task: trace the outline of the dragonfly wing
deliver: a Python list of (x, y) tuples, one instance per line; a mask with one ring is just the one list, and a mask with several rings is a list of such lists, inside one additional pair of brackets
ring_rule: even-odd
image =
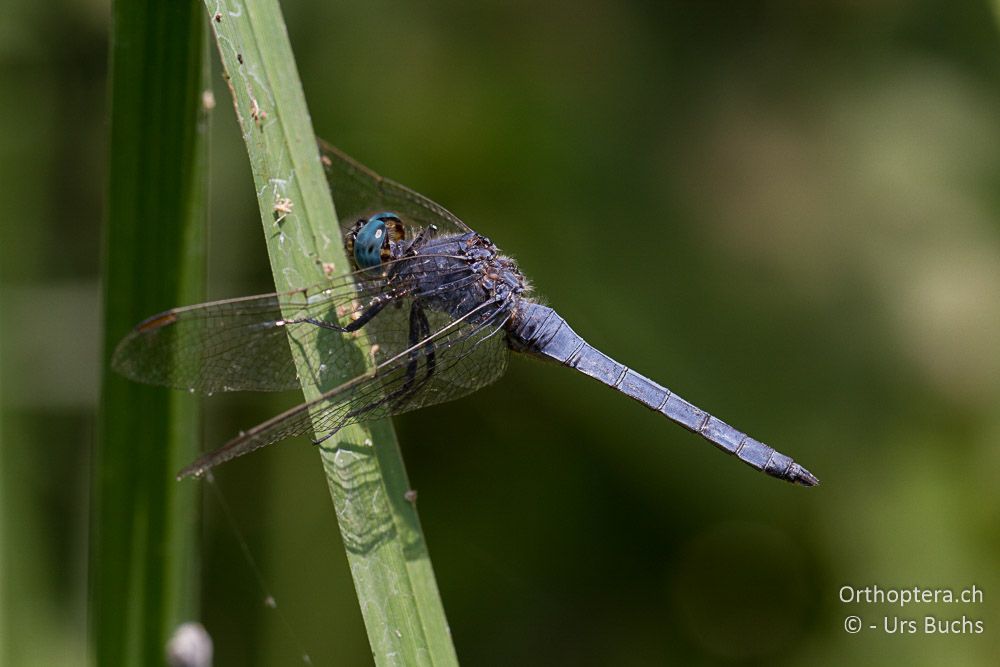
[[(352, 377), (368, 366), (337, 340), (346, 333), (317, 325), (318, 321), (345, 327), (367, 313), (378, 303), (389, 303), (362, 328), (367, 336), (385, 351), (400, 350), (407, 344), (411, 330), (408, 321), (393, 317), (394, 312), (407, 312), (412, 299), (427, 295), (422, 286), (430, 285), (438, 298), (451, 291), (465, 289), (476, 277), (470, 272), (449, 271), (439, 276), (434, 256), (415, 255), (384, 263), (385, 273), (362, 271), (342, 275), (308, 289), (225, 300), (173, 309), (150, 318), (136, 326), (119, 344), (112, 358), (113, 369), (135, 381), (208, 394), (226, 391), (277, 391), (298, 388), (301, 384), (328, 385), (331, 378)], [(395, 269), (419, 275), (421, 279), (388, 285), (386, 273)], [(449, 318), (437, 312), (431, 332), (445, 326)], [(291, 347), (305, 360), (304, 375), (294, 363)]]
[[(458, 320), (450, 320), (442, 327), (398, 349), (392, 336), (387, 334), (369, 350), (377, 362), (373, 368), (326, 392), (318, 398), (295, 407), (241, 434), (221, 447), (204, 455), (179, 473), (179, 477), (199, 476), (214, 466), (278, 441), (312, 432), (320, 442), (349, 424), (385, 417), (461, 397), (498, 379), (504, 372), (509, 354), (504, 327), (510, 316), (510, 311), (501, 305), (487, 303)], [(394, 315), (407, 311), (413, 312), (412, 308), (400, 307)], [(397, 327), (385, 327), (379, 331), (395, 331)], [(426, 327), (435, 324), (429, 317)], [(407, 316), (412, 324), (412, 313)]]
[(447, 209), (428, 198), (378, 174), (323, 140), (318, 138), (320, 154), (340, 221), (346, 232), (358, 219), (382, 211), (392, 211), (401, 215), (406, 223), (416, 228), (424, 228), (434, 224), (442, 233), (464, 233), (472, 230)]
[(130, 379), (145, 383), (207, 393), (242, 389), (279, 390), (296, 386), (297, 378), (285, 331), (276, 323), (281, 321), (281, 295), (269, 294), (246, 298), (202, 304), (170, 310), (152, 317), (139, 324), (119, 343), (112, 357), (112, 368)]
[[(353, 368), (340, 356), (339, 347), (322, 337), (338, 337), (344, 334), (302, 320), (335, 320), (344, 325), (366, 308), (383, 287), (378, 281), (360, 281), (351, 273), (310, 289), (224, 300), (173, 309), (152, 317), (136, 326), (118, 345), (111, 360), (113, 368), (130, 379), (145, 383), (205, 393), (242, 390), (277, 391), (297, 388), (303, 382), (320, 384), (328, 377), (341, 376)], [(301, 378), (292, 357), (290, 345), (296, 347), (305, 359), (311, 372), (308, 377)]]

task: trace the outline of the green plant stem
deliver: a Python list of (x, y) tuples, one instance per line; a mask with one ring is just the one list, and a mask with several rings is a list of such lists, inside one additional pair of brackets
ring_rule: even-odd
[[(262, 0), (242, 5), (239, 12), (211, 0), (205, 0), (250, 159), (276, 288), (282, 292), (322, 283), (330, 266), (342, 272), (348, 267), (330, 194), (319, 160), (316, 141), (280, 9), (275, 0)], [(345, 427), (321, 447), (322, 459), (373, 653), (378, 664), (447, 665), (457, 661), (415, 507), (408, 499), (409, 484), (396, 439), (389, 421)], [(364, 337), (329, 343), (355, 346), (358, 358), (369, 358)], [(307, 401), (348, 378), (331, 378), (328, 386), (302, 388)], [(299, 365), (306, 363), (293, 347)]]
[(156, 0), (119, 0), (114, 3), (111, 57), (109, 171), (103, 266), (105, 303), (104, 371), (93, 474), (89, 575), (91, 660), (101, 666), (162, 664), (164, 645), (176, 624), (191, 617), (197, 608), (194, 586), (196, 517), (195, 489), (176, 484), (176, 469), (195, 454), (199, 437), (199, 408), (192, 396), (136, 385), (112, 374), (107, 363), (118, 340), (141, 318), (177, 304), (195, 302), (204, 296), (205, 118), (201, 103), (206, 45), (203, 15), (195, 2), (160, 2)]

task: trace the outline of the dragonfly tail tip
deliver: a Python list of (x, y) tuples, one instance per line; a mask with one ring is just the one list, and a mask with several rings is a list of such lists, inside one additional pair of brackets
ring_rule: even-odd
[(796, 464), (797, 471), (795, 469), (790, 477), (790, 481), (803, 486), (810, 487), (817, 486), (821, 483), (819, 479), (805, 468)]

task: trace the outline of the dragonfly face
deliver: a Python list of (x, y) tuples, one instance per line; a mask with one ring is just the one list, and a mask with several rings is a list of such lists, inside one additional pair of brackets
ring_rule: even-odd
[(397, 242), (406, 238), (406, 232), (402, 221), (398, 214), (391, 212), (380, 212), (368, 218), (360, 218), (345, 236), (345, 244), (348, 255), (358, 269), (367, 269), (374, 268), (392, 259), (392, 242)]
[[(604, 355), (575, 333), (557, 312), (530, 299), (528, 283), (512, 259), (505, 257), (489, 239), (477, 233), (440, 205), (375, 173), (322, 141), (319, 148), (336, 207), (356, 222), (344, 233), (345, 245), (357, 271), (332, 278), (323, 284), (289, 293), (260, 295), (174, 309), (141, 322), (118, 346), (111, 362), (116, 370), (134, 380), (206, 393), (239, 390), (286, 390), (309, 384), (325, 389), (321, 396), (252, 428), (183, 469), (180, 476), (199, 475), (219, 463), (289, 437), (314, 432), (319, 443), (350, 423), (383, 417), (458, 398), (500, 378), (512, 351), (557, 362), (598, 380), (694, 432), (753, 467), (775, 477), (811, 487), (819, 480), (790, 458), (690, 404), (662, 386)], [(357, 355), (345, 346), (330, 346), (329, 336), (360, 331), (370, 343), (374, 368), (358, 364)], [(290, 354), (290, 341), (300, 356), (298, 365)]]

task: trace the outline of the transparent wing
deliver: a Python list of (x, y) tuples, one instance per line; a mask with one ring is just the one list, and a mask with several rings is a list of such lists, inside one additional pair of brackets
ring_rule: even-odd
[(392, 211), (401, 215), (405, 223), (417, 228), (425, 228), (432, 224), (437, 226), (440, 233), (463, 233), (471, 231), (469, 227), (445, 208), (430, 199), (378, 174), (323, 140), (318, 139), (320, 153), (339, 219), (345, 231), (358, 219), (380, 211)]
[[(385, 338), (370, 351), (377, 361), (374, 368), (327, 392), (317, 399), (297, 406), (241, 434), (218, 449), (206, 454), (181, 471), (179, 476), (200, 475), (218, 464), (287, 438), (312, 432), (322, 441), (343, 427), (356, 422), (380, 418), (459, 398), (498, 379), (505, 372), (509, 351), (505, 339), (504, 326), (511, 315), (507, 305), (487, 302), (457, 320), (449, 321), (438, 329), (432, 320), (418, 325), (421, 331), (433, 330), (429, 335), (413, 338), (411, 327), (405, 344), (400, 339)], [(389, 316), (414, 322), (413, 301), (406, 298), (407, 302)], [(386, 331), (401, 331), (402, 327), (389, 326)]]
[[(392, 317), (390, 312), (399, 309), (412, 298), (429, 296), (422, 284), (435, 284), (434, 291), (441, 292), (462, 289), (475, 278), (460, 272), (449, 273), (446, 280), (412, 280), (404, 284), (391, 284), (384, 274), (358, 272), (346, 274), (309, 289), (226, 300), (173, 309), (150, 318), (136, 326), (117, 346), (111, 364), (118, 372), (135, 381), (205, 393), (246, 390), (273, 391), (293, 389), (303, 384), (323, 385), (332, 377), (350, 377), (362, 367), (343, 347), (330, 340), (347, 334), (314, 324), (319, 320), (345, 327), (366, 314), (375, 304), (393, 301), (372, 318), (372, 325), (363, 327), (370, 340), (382, 344), (383, 349), (400, 349), (396, 342), (408, 339), (409, 323)], [(429, 278), (434, 271), (434, 255), (419, 255), (384, 264), (386, 271), (406, 262), (409, 274)], [(310, 375), (301, 377), (291, 355), (290, 344), (296, 347), (306, 361)], [(436, 327), (446, 326), (437, 315)], [(416, 271), (425, 265), (423, 273)]]

